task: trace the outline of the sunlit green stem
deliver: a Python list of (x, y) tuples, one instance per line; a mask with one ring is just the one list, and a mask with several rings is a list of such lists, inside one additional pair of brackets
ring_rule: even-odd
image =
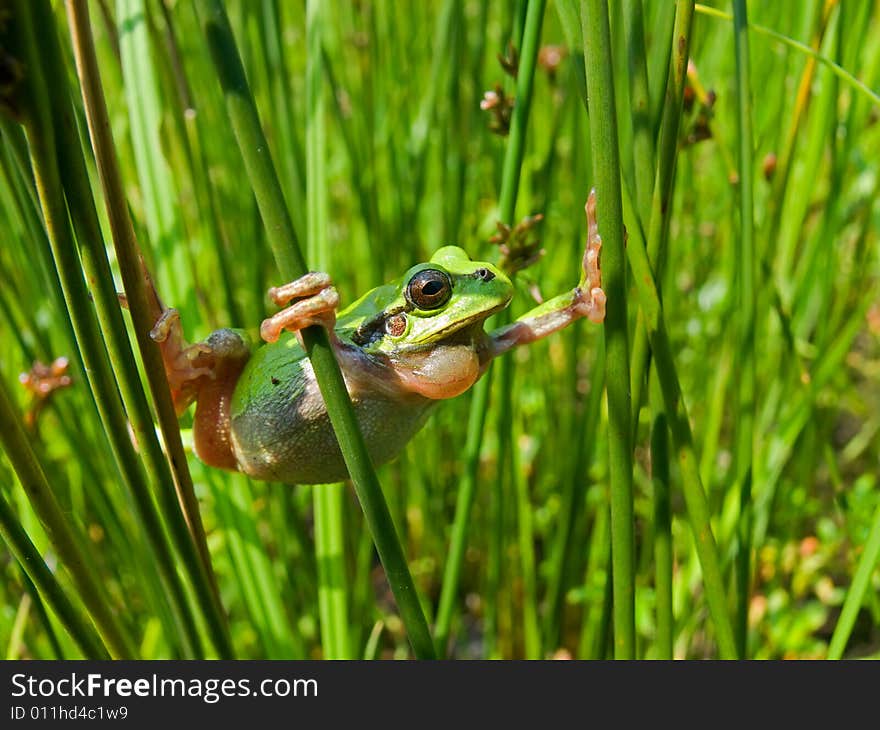
[[(306, 158), (307, 258), (319, 270), (328, 270), (330, 257), (327, 235), (326, 138), (326, 122), (324, 54), (322, 48), (323, 21), (322, 0), (307, 0), (306, 29), (308, 50), (306, 74)], [(313, 491), (313, 499), (315, 526), (315, 545), (319, 584), (318, 591), (320, 623), (324, 656), (329, 659), (352, 659), (347, 616), (347, 587), (343, 533), (342, 529), (344, 488), (341, 484), (319, 486)]]
[(635, 169), (634, 184), (636, 189), (635, 193), (640, 218), (645, 225), (649, 217), (653, 190), (654, 152), (653, 121), (651, 117), (650, 93), (647, 74), (643, 0), (627, 0), (625, 20), (629, 68), (630, 99), (633, 130), (633, 158)]
[[(446, 647), (466, 544), (467, 531), (476, 485), (480, 451), (491, 382), (491, 370), (474, 386), (465, 455), (465, 468), (461, 491), (458, 496), (449, 552), (445, 569), (435, 629), (435, 637), (441, 656)], [(531, 98), (546, 0), (529, 0), (517, 79), (516, 101), (511, 122), (511, 127), (505, 154), (499, 203), (499, 220), (509, 224), (513, 224), (520, 175), (525, 149), (525, 142)], [(504, 418), (501, 423), (507, 428)]]
[(738, 281), (735, 285), (737, 306), (738, 336), (737, 358), (738, 406), (736, 413), (736, 481), (740, 490), (740, 512), (738, 530), (736, 568), (736, 636), (739, 657), (746, 658), (750, 570), (751, 534), (751, 498), (754, 451), (754, 428), (756, 377), (755, 360), (756, 294), (755, 286), (756, 268), (753, 203), (753, 139), (751, 117), (750, 71), (747, 14), (745, 0), (734, 0), (734, 8), (739, 154), (740, 223)]
[(476, 491), (481, 443), (490, 393), (488, 374), (473, 389), (464, 453), (465, 459), (462, 479), (458, 486), (454, 519), (451, 531), (449, 549), (444, 568), (441, 593), (435, 622), (434, 635), (438, 655), (444, 657), (448, 650), (448, 642), (466, 548), (471, 511)]
[(865, 545), (864, 551), (861, 556), (851, 585), (847, 593), (841, 613), (833, 632), (828, 651), (827, 659), (838, 659), (842, 657), (856, 621), (857, 616), (868, 592), (871, 588), (872, 576), (880, 558), (880, 504), (875, 510), (869, 535)]
[(627, 306), (623, 220), (609, 22), (607, 3), (602, 0), (583, 0), (581, 6), (592, 148), (599, 228), (603, 243), (602, 256), (602, 279), (608, 302), (605, 324), (606, 354), (606, 386), (608, 413), (613, 586), (614, 590), (614, 657), (620, 659), (635, 658), (634, 524), (633, 519), (631, 421), (629, 387), (629, 351), (627, 329)]
[[(650, 213), (646, 234), (648, 255), (658, 282), (664, 269), (665, 249), (665, 238), (672, 206), (674, 173), (678, 150), (679, 130), (681, 120), (694, 6), (693, 0), (677, 0), (671, 46), (670, 65), (663, 102), (656, 151), (656, 169)], [(649, 353), (648, 338), (644, 323), (640, 321), (633, 337), (631, 365), (631, 388), (634, 423), (641, 406)]]
[(737, 654), (723, 582), (717, 548), (711, 526), (709, 505), (702, 484), (690, 426), (670, 346), (659, 298), (643, 236), (634, 213), (630, 196), (624, 191), (623, 201), (626, 219), (629, 223), (627, 253), (639, 297), (640, 308), (646, 327), (646, 336), (649, 340), (680, 474), (688, 515), (703, 576), (706, 597), (716, 630), (720, 657), (725, 658), (736, 658)]
[[(352, 408), (345, 384), (324, 329), (312, 327), (303, 331), (303, 341), (310, 359), (348, 470), (353, 482), (416, 656), (420, 658), (434, 658), (434, 649), (430, 634), (404, 554)], [(197, 8), (225, 97), (228, 113), (281, 276), (286, 280), (293, 280), (307, 271), (284, 198), (223, 4), (217, 0), (197, 3)]]
[(37, 188), (55, 263), (93, 394), (117, 462), (132, 491), (140, 520), (156, 553), (157, 565), (164, 581), (180, 632), (180, 639), (188, 656), (201, 656), (200, 639), (175, 564), (174, 559), (140, 463), (128, 435), (128, 423), (78, 259), (59, 174), (50, 99), (46, 85), (45, 59), (32, 29), (34, 5), (19, 2), (16, 17), (23, 26), (20, 38), (32, 73), (29, 77), (29, 95), (25, 120)]
[(651, 470), (654, 506), (654, 544), (656, 616), (655, 659), (673, 659), (673, 621), (672, 598), (673, 572), (673, 553), (671, 527), (668, 438), (667, 423), (664, 413), (660, 413), (653, 421), (651, 435)]
[[(86, 658), (93, 659), (106, 659), (110, 656), (101, 639), (82, 611), (71, 603), (55, 576), (50, 570), (22, 527), (14, 511), (0, 489), (0, 534), (10, 551), (58, 617)], [(14, 442), (16, 431), (20, 435), (18, 419), (11, 406), (4, 382), (0, 381), (0, 420), (5, 425), (2, 431), (4, 448), (10, 456), (19, 445)], [(78, 565), (86, 566), (85, 557), (77, 558), (76, 546), (72, 555), (56, 546), (64, 564), (71, 565), (70, 571), (79, 587), (84, 585), (92, 586), (93, 577), (86, 569), (83, 575), (78, 577)], [(45, 487), (45, 476), (40, 473), (35, 459), (21, 469), (19, 480), (25, 485), (23, 474), (34, 478), (29, 491)], [(71, 533), (61, 538), (63, 543), (73, 544), (76, 539)], [(100, 622), (106, 617), (100, 615), (92, 616), (103, 634), (104, 630)], [(119, 644), (114, 647), (117, 651), (126, 645), (120, 634)], [(116, 630), (110, 617), (110, 627), (111, 635)], [(108, 645), (115, 646), (109, 639)]]
[(108, 648), (113, 658), (133, 658), (135, 654), (130, 640), (123, 631), (115, 608), (108, 596), (95, 565), (83, 547), (80, 537), (74, 532), (57, 501), (14, 408), (4, 383), (0, 380), (0, 440), (26, 494), (61, 561), (72, 577), (78, 592), (89, 611), (91, 618), (101, 635), (100, 641), (81, 613), (73, 607), (16, 519), (4, 497), (0, 493), (0, 529), (6, 542), (30, 577), (40, 589), (88, 658), (106, 658)]
[(57, 114), (69, 123), (60, 125), (63, 144), (59, 145), (73, 212), (72, 218), (81, 242), (83, 265), (96, 293), (96, 304), (130, 417), (134, 425), (148, 468), (155, 481), (166, 521), (210, 629), (212, 640), (220, 656), (232, 657), (232, 648), (213, 574), (203, 526), (159, 350), (149, 334), (160, 313), (147, 291), (139, 250), (128, 210), (100, 78), (86, 1), (68, 0), (67, 9), (88, 124), (107, 208), (113, 239), (141, 357), (144, 363), (168, 459), (157, 438), (154, 424), (137, 372), (122, 317), (82, 156), (76, 142), (66, 90), (56, 95)]

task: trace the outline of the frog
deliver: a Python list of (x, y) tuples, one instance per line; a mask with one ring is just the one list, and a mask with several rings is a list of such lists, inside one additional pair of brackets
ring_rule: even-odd
[(497, 264), (473, 260), (457, 245), (442, 246), (426, 261), (413, 266), (400, 278), (370, 290), (344, 309), (330, 275), (312, 271), (289, 283), (269, 289), (268, 296), (280, 310), (261, 322), (259, 343), (255, 343), (244, 329), (222, 328), (211, 333), (204, 341), (190, 344), (185, 340), (178, 310), (164, 307), (150, 335), (159, 345), (175, 408), (180, 417), (194, 401), (193, 438), (195, 454), (206, 465), (244, 473), (252, 479), (293, 484), (339, 483), (349, 475), (300, 334), (311, 325), (323, 327), (339, 365), (371, 459), (376, 467), (393, 459), (415, 435), (438, 403), (466, 392), (486, 371), (492, 360), (514, 348), (540, 340), (585, 317), (598, 325), (605, 320), (606, 296), (601, 284), (600, 244), (594, 191), (586, 201), (587, 238), (577, 287), (543, 302), (512, 322), (486, 333), (484, 326), (488, 319), (508, 306), (515, 290), (511, 279)]

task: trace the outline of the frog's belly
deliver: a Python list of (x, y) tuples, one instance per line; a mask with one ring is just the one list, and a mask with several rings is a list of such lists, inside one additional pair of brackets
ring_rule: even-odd
[[(233, 413), (231, 427), (233, 448), (240, 470), (256, 479), (291, 483), (325, 483), (339, 481), (349, 476), (321, 396), (313, 379), (305, 378), (279, 383), (272, 388), (268, 396), (247, 398), (247, 405)], [(360, 393), (353, 398), (356, 415), (374, 465), (383, 464), (396, 456), (409, 440), (423, 425), (434, 401), (421, 398), (400, 403), (377, 395)]]

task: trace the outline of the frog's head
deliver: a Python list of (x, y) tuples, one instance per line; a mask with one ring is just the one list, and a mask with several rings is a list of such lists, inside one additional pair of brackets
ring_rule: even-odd
[(407, 351), (418, 351), (452, 340), (457, 340), (479, 328), (488, 317), (507, 306), (513, 294), (512, 281), (499, 269), (490, 263), (471, 260), (463, 249), (456, 246), (447, 246), (438, 250), (428, 262), (413, 266), (400, 280), (371, 291), (340, 316), (340, 326), (353, 326), (352, 340), (368, 351), (392, 355)]
[(484, 370), (484, 361), (481, 355), (484, 342), (483, 323), (491, 315), (507, 306), (513, 294), (512, 282), (501, 270), (489, 263), (472, 261), (460, 247), (448, 246), (438, 249), (429, 262), (414, 266), (399, 280), (372, 290), (339, 315), (336, 329), (367, 354), (380, 357), (394, 374), (385, 386), (396, 395), (402, 392), (413, 393), (432, 399), (451, 398), (469, 388)]

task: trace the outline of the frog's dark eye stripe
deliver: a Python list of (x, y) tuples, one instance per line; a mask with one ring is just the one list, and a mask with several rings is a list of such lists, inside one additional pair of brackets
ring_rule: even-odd
[(406, 287), (405, 296), (408, 302), (418, 309), (425, 310), (431, 310), (441, 307), (449, 301), (452, 291), (452, 284), (450, 278), (445, 272), (434, 269), (425, 269), (415, 274), (410, 280)]
[(402, 336), (406, 330), (407, 321), (405, 311), (409, 311), (403, 306), (393, 308), (379, 312), (371, 318), (357, 327), (351, 335), (351, 340), (357, 345), (362, 347), (372, 343), (386, 335), (397, 337)]

